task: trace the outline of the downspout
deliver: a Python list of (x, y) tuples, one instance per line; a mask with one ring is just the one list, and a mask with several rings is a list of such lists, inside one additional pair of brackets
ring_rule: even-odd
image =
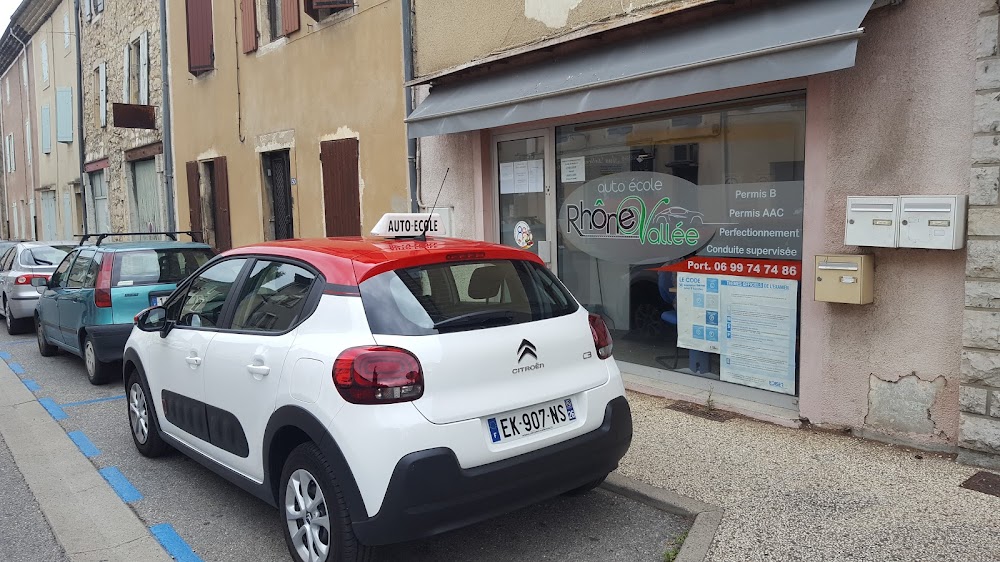
[(81, 43), (80, 0), (74, 0), (74, 13), (76, 44), (77, 95), (77, 127), (80, 181), (83, 225), (83, 234), (89, 233), (87, 205), (87, 184), (85, 180), (85, 160), (83, 114), (84, 104), (82, 54)]
[(172, 119), (169, 82), (169, 67), (167, 28), (166, 0), (160, 0), (160, 43), (161, 51), (160, 64), (161, 68), (162, 92), (161, 110), (163, 118), (163, 135), (164, 177), (168, 211), (168, 231), (176, 230), (176, 219), (177, 211), (175, 207), (173, 154), (172, 149)]
[[(404, 83), (413, 79), (413, 53), (412, 30), (412, 0), (402, 0), (403, 65), (404, 69)], [(419, 212), (417, 189), (417, 140), (413, 138), (407, 138), (407, 163), (411, 212)], [(412, 88), (404, 85), (405, 114), (408, 118), (413, 109), (413, 101)]]
[[(33, 166), (28, 166), (26, 157), (25, 160), (25, 183), (26, 193), (33, 199), (35, 194), (33, 180)], [(22, 86), (23, 92), (19, 96), (20, 117), (24, 117), (25, 113), (24, 105), (26, 97), (30, 106), (29, 86), (27, 82), (27, 75), (21, 75), (25, 82)], [(11, 35), (21, 46), (21, 52), (17, 58), (24, 57), (24, 64), (27, 65), (26, 52), (26, 44), (17, 35), (16, 29), (12, 29)], [(31, 240), (37, 238), (37, 233), (35, 215), (31, 215), (31, 219), (30, 226), (27, 227), (31, 236)], [(27, 154), (30, 149), (30, 139), (24, 136), (25, 149), (23, 154)], [(26, 240), (30, 238), (23, 235), (26, 233), (23, 232), (19, 233), (21, 240)], [(13, 70), (17, 72), (20, 70), (15, 67)], [(31, 206), (29, 203), (29, 213)], [(19, 213), (20, 209), (16, 211)]]

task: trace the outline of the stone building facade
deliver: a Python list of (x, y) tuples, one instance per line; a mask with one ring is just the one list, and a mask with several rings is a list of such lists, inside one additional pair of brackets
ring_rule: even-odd
[(974, 109), (972, 163), (968, 225), (968, 249), (963, 344), (959, 456), (961, 461), (1000, 469), (1000, 210), (998, 194), (1000, 187), (1000, 36), (1000, 17), (997, 0), (979, 0), (980, 13), (977, 26), (975, 102)]
[(88, 228), (90, 232), (160, 231), (169, 229), (173, 223), (173, 206), (169, 197), (164, 169), (162, 135), (163, 131), (161, 53), (159, 1), (155, 0), (140, 0), (133, 2), (99, 2), (95, 0), (81, 0), (80, 18), (83, 88), (83, 130), (85, 145), (84, 179), (86, 184)]

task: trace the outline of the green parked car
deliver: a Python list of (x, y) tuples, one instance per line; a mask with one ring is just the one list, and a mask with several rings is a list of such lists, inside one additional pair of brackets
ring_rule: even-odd
[(89, 381), (93, 384), (102, 384), (121, 374), (117, 366), (121, 361), (125, 343), (132, 330), (134, 317), (145, 308), (162, 304), (179, 283), (215, 256), (209, 245), (196, 242), (156, 241), (102, 243), (107, 235), (100, 235), (96, 245), (83, 245), (87, 238), (63, 259), (48, 281), (43, 278), (32, 280), (40, 295), (35, 312), (35, 323), (39, 352), (44, 356), (55, 355), (60, 349), (84, 358)]

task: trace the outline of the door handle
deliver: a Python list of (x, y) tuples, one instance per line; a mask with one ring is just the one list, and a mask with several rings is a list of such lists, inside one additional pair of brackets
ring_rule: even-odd
[(188, 357), (187, 356), (186, 361), (189, 365), (196, 366), (200, 366), (202, 360), (201, 358), (196, 356), (191, 356), (193, 357)]
[(270, 368), (266, 366), (260, 365), (252, 365), (247, 365), (247, 369), (250, 374), (257, 376), (266, 376), (270, 373)]

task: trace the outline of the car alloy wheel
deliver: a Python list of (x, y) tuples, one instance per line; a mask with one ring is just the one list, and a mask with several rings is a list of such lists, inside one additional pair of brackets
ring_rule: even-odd
[(6, 326), (9, 333), (13, 333), (13, 324), (12, 315), (9, 306), (9, 301), (4, 300), (4, 311)]
[(309, 471), (300, 468), (294, 471), (289, 478), (285, 493), (285, 511), (289, 534), (295, 550), (302, 562), (317, 562), (326, 560), (332, 545), (332, 536), (326, 500), (318, 481)]
[(149, 415), (145, 395), (139, 382), (137, 381), (132, 383), (129, 393), (129, 415), (131, 428), (136, 439), (139, 444), (145, 444), (148, 438), (149, 426)]

